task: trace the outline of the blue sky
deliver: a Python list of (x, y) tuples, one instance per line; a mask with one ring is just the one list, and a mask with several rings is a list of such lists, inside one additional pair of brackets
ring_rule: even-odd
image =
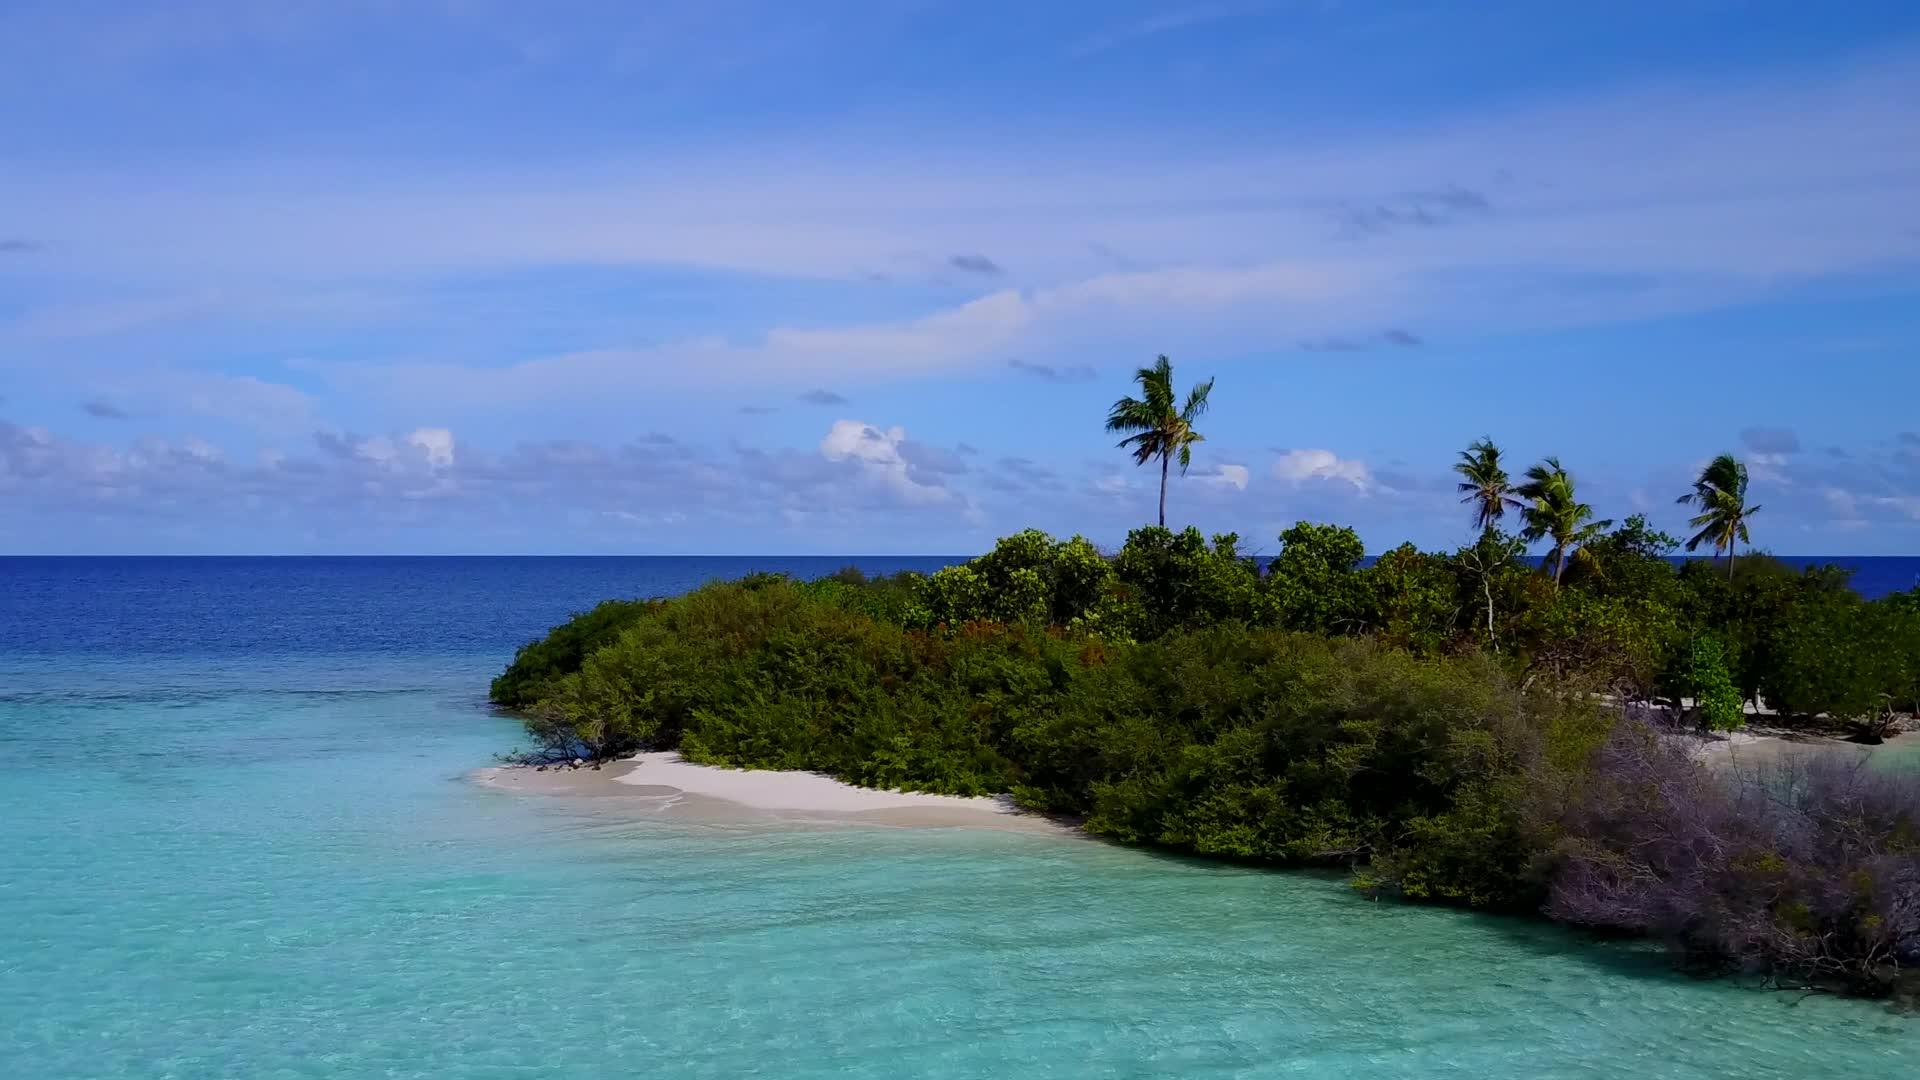
[(1466, 539), (1447, 465), (1476, 436), (1492, 434), (1516, 464), (1557, 453), (1604, 517), (1643, 512), (1675, 532), (1689, 471), (1726, 449), (1752, 464), (1756, 541), (1781, 553), (1920, 553), (1920, 7), (1909, 3), (1056, 3), (402, 0), (120, 2), (13, 0), (0, 15), (0, 552), (971, 552), (1027, 524), (1115, 543), (1153, 512), (1155, 478), (1113, 449), (1099, 422), (1135, 368), (1167, 352), (1181, 382), (1217, 377), (1206, 442), (1170, 496), (1170, 517), (1268, 549), (1296, 518), (1352, 523), (1372, 549)]

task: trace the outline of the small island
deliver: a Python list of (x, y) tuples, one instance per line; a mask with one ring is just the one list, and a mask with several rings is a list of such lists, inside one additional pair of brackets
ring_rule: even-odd
[[(1905, 762), (1920, 691), (1920, 591), (1864, 600), (1833, 567), (1798, 571), (1765, 555), (1735, 552), (1753, 516), (1743, 464), (1717, 457), (1680, 499), (1698, 511), (1688, 549), (1710, 545), (1718, 559), (1674, 559), (1680, 543), (1635, 515), (1616, 526), (1579, 501), (1572, 474), (1550, 457), (1511, 483), (1491, 440), (1474, 442), (1455, 465), (1474, 531), (1451, 553), (1401, 546), (1369, 561), (1353, 529), (1303, 521), (1283, 533), (1274, 558), (1250, 558), (1237, 537), (1164, 526), (1166, 480), (1189, 461), (1211, 382), (1177, 400), (1165, 358), (1138, 373), (1141, 395), (1115, 402), (1107, 423), (1140, 463), (1161, 472), (1161, 524), (1134, 530), (1117, 552), (1029, 530), (1001, 539), (988, 554), (933, 574), (870, 578), (853, 568), (814, 582), (760, 574), (665, 599), (605, 601), (524, 647), (492, 685), (491, 700), (522, 715), (538, 762), (593, 762), (670, 751), (707, 766), (818, 772), (861, 787), (964, 796), (998, 795), (1112, 841), (1276, 867), (1345, 867), (1365, 895), (1545, 917), (1601, 932), (1660, 940), (1689, 971), (1756, 974), (1770, 984), (1911, 998), (1920, 968), (1920, 761)], [(1759, 753), (1784, 739), (1804, 744), (1802, 753)]]

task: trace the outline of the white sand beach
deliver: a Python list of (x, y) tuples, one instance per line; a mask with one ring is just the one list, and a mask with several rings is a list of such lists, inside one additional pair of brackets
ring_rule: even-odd
[(903, 827), (950, 827), (1067, 834), (1078, 832), (1051, 819), (1019, 811), (1009, 796), (967, 797), (862, 788), (817, 773), (723, 768), (686, 762), (678, 752), (649, 752), (594, 768), (504, 766), (482, 769), (471, 775), (475, 781), (489, 787), (518, 793), (566, 797), (619, 798), (637, 814), (720, 823), (864, 824)]
[(1913, 750), (1912, 737), (1893, 739), (1884, 744), (1871, 746), (1819, 735), (1764, 730), (1759, 732), (1739, 731), (1707, 737), (1687, 736), (1692, 742), (1691, 751), (1697, 759), (1712, 769), (1731, 768), (1749, 769), (1771, 766), (1791, 758), (1816, 756), (1837, 757), (1850, 761), (1863, 760), (1883, 754), (1899, 754)]

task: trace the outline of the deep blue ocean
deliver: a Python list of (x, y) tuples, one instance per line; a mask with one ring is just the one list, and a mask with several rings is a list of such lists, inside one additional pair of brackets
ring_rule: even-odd
[[(524, 640), (604, 597), (661, 594), (758, 568), (815, 576), (852, 561), (871, 571), (937, 567), (944, 559), (472, 558), (0, 559), (0, 1078), (254, 1078), (1101, 1077), (1870, 1078), (1920, 1076), (1920, 1023), (1875, 1005), (1680, 978), (1642, 947), (1595, 944), (1546, 925), (1359, 900), (1334, 876), (1254, 871), (1058, 837), (942, 829), (804, 828), (635, 820), (595, 801), (508, 794), (465, 779), (516, 742), (517, 725), (485, 707), (485, 685)], [(1862, 560), (1856, 581), (1867, 593), (1910, 586), (1920, 560)]]

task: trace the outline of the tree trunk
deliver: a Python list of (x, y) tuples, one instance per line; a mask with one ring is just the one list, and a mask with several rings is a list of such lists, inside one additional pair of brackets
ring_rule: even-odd
[(1490, 573), (1483, 568), (1482, 573), (1483, 589), (1486, 598), (1487, 610), (1487, 628), (1489, 639), (1496, 651), (1498, 651), (1497, 641), (1494, 637), (1494, 600), (1490, 585)]
[(1164, 528), (1166, 523), (1165, 512), (1167, 488), (1169, 471), (1170, 455), (1162, 454), (1162, 475), (1160, 481), (1159, 510), (1159, 525)]
[(1737, 540), (1730, 539), (1728, 546), (1728, 580), (1730, 584), (1734, 578), (1734, 569), (1735, 553), (1737, 545)]
[(1555, 563), (1554, 582), (1557, 588), (1561, 581), (1566, 563), (1566, 550), (1564, 544), (1556, 546), (1554, 553)]

